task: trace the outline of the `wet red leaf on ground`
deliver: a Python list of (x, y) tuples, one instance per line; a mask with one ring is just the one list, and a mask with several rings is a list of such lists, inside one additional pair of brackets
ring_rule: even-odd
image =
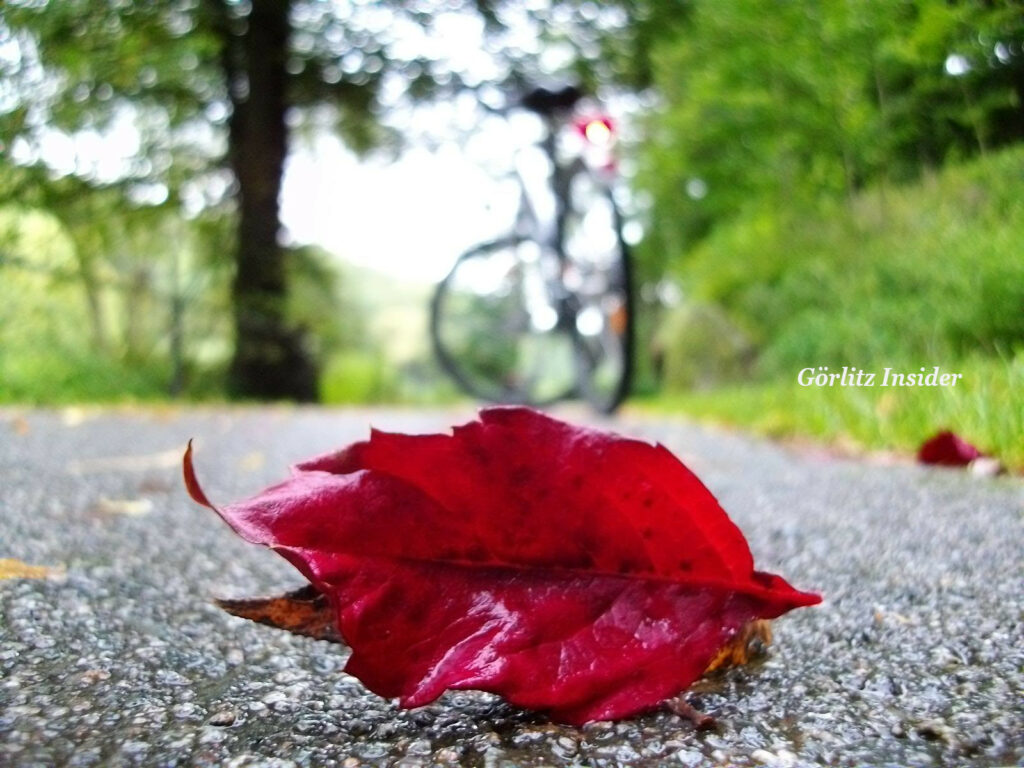
[(984, 455), (981, 451), (951, 431), (945, 430), (939, 432), (924, 442), (920, 447), (918, 453), (918, 461), (925, 464), (952, 466), (965, 466)]
[[(289, 479), (242, 502), (214, 508), (198, 484), (188, 449), (184, 467), (186, 484), (193, 499), (214, 509), (244, 539), (271, 547), (290, 561), (331, 604), (340, 635), (353, 650), (345, 668), (373, 691), (411, 708), (429, 703), (450, 688), (496, 692), (515, 705), (547, 712), (554, 719), (574, 724), (632, 716), (682, 692), (756, 621), (820, 602), (819, 596), (794, 589), (779, 576), (756, 571), (746, 540), (702, 483), (664, 447), (568, 424), (526, 408), (493, 408), (449, 434), (407, 435), (374, 431), (369, 440), (297, 465)], [(288, 605), (298, 627), (310, 626), (305, 605)]]

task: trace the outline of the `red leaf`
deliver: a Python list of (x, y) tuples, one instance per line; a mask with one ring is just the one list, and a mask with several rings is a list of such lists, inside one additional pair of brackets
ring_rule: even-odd
[(938, 433), (923, 443), (919, 449), (918, 456), (918, 461), (925, 464), (929, 464), (949, 466), (966, 466), (976, 459), (984, 455), (974, 446), (961, 438), (951, 431), (945, 430)]
[[(273, 548), (295, 565), (333, 603), (342, 636), (353, 651), (345, 669), (373, 691), (410, 707), (425, 705), (447, 689), (477, 689), (499, 693), (515, 705), (547, 711), (553, 718), (574, 724), (630, 716), (684, 690), (749, 621), (820, 602), (818, 595), (797, 591), (778, 576), (757, 572), (744, 537), (700, 481), (664, 448), (564, 423), (526, 408), (493, 408), (449, 435), (407, 435), (373, 432), (370, 440), (297, 465), (290, 479), (250, 499), (215, 510), (243, 538)], [(194, 500), (210, 506), (195, 478), (189, 449), (185, 457), (185, 481)]]

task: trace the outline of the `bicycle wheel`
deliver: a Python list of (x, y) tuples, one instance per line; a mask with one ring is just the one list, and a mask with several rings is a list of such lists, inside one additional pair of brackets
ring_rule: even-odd
[(621, 216), (608, 187), (588, 171), (579, 171), (571, 180), (563, 230), (563, 249), (565, 256), (562, 280), (574, 303), (574, 353), (578, 391), (596, 411), (612, 413), (628, 394), (633, 364), (633, 317), (630, 256), (621, 234)]
[(542, 405), (567, 397), (575, 389), (573, 333), (562, 319), (558, 257), (550, 250), (527, 238), (512, 237), (475, 247), (461, 256), (434, 293), (431, 311), (431, 335), (438, 360), (455, 381), (470, 394), (491, 402)]

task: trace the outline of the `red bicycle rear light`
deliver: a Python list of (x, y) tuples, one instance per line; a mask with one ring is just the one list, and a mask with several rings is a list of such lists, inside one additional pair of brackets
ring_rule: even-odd
[(580, 133), (592, 144), (598, 146), (605, 146), (611, 143), (614, 138), (614, 126), (611, 120), (606, 117), (599, 117), (585, 119), (577, 122), (576, 126)]

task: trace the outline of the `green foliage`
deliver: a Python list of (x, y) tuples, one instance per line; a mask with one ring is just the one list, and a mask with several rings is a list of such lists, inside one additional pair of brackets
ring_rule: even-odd
[[(689, 284), (701, 301), (713, 302), (753, 339), (759, 350), (756, 382), (726, 385), (712, 391), (690, 390), (694, 378), (666, 367), (666, 389), (672, 393), (655, 407), (686, 412), (724, 423), (742, 425), (773, 436), (806, 435), (873, 448), (912, 450), (937, 430), (949, 427), (1015, 467), (1024, 466), (1024, 265), (1020, 256), (1024, 233), (1024, 147), (928, 176), (921, 184), (862, 193), (849, 206), (828, 202), (782, 217), (754, 216), (717, 231), (696, 249), (685, 273)], [(870, 371), (938, 366), (964, 375), (956, 388), (805, 388), (795, 382), (801, 368), (822, 365), (836, 371), (846, 364)], [(667, 325), (664, 330), (702, 365), (710, 356), (685, 345), (693, 330), (681, 333)]]
[[(182, 171), (197, 172), (199, 162), (220, 164), (234, 89), (244, 83), (228, 83), (233, 74), (243, 81), (249, 77), (245, 52), (233, 44), (242, 37), (252, 11), (248, 4), (219, 0), (190, 3), (134, 3), (117, 0), (89, 0), (42, 2), (15, 0), (0, 7), (0, 42), (9, 43), (14, 54), (0, 58), (0, 74), (5, 78), (5, 99), (0, 110), (0, 136), (34, 146), (49, 127), (73, 133), (86, 128), (103, 129), (127, 114), (142, 134), (139, 162), (128, 176), (167, 179), (169, 173), (184, 182)], [(420, 3), (415, 9), (401, 2), (374, 3), (372, 8), (359, 4), (342, 10), (334, 4), (305, 0), (288, 0), (279, 4), (288, 10), (287, 85), (292, 124), (335, 128), (356, 150), (367, 150), (389, 135), (381, 127), (380, 85), (391, 75), (395, 84), (407, 79), (431, 94), (452, 77), (448, 61), (431, 59), (389, 32), (397, 26), (409, 36), (418, 28), (428, 32), (442, 12), (459, 12), (458, 3)], [(482, 11), (491, 11), (491, 2), (472, 3)]]
[(316, 354), (317, 359), (328, 359), (335, 353), (360, 346), (366, 338), (365, 308), (354, 294), (355, 290), (335, 259), (325, 252), (314, 247), (307, 246), (288, 250), (286, 265), (287, 269), (288, 301), (287, 316), (292, 325), (306, 329), (317, 345)]
[[(673, 260), (710, 233), (717, 224), (758, 211), (774, 212), (826, 198), (849, 196), (867, 184), (910, 179), (947, 160), (967, 157), (1024, 139), (1024, 14), (1016, 3), (865, 0), (857, 3), (802, 0), (773, 4), (769, 13), (757, 0), (695, 0), (686, 28), (656, 50), (656, 78), (665, 106), (651, 121), (652, 142), (645, 154), (645, 182), (655, 197), (654, 247)], [(951, 60), (958, 75), (946, 73)]]
[(382, 356), (371, 351), (355, 351), (339, 354), (333, 357), (323, 372), (320, 381), (320, 401), (326, 404), (362, 404), (392, 402), (396, 399), (397, 387), (395, 371)]
[[(166, 360), (135, 362), (106, 358), (80, 348), (58, 347), (36, 355), (5, 352), (0, 358), (0, 403), (36, 404), (41, 405), (87, 403), (142, 402), (162, 402), (168, 399), (168, 382), (172, 374)], [(189, 388), (189, 397), (205, 399), (216, 396), (218, 391), (215, 380), (205, 374)]]
[[(697, 359), (696, 366), (666, 365), (666, 385), (687, 408), (775, 433), (808, 433), (871, 445), (913, 447), (942, 425), (955, 428), (983, 446), (1020, 459), (1021, 414), (1020, 357), (1024, 348), (1024, 154), (1024, 16), (1020, 4), (915, 0), (822, 3), (806, 0), (773, 4), (770, 14), (755, 0), (695, 0), (685, 28), (660, 44), (654, 58), (664, 106), (648, 121), (652, 142), (644, 152), (642, 181), (654, 197), (654, 216), (644, 255), (674, 273), (689, 303), (661, 328), (661, 349)], [(873, 368), (963, 367), (971, 383), (957, 391), (802, 390), (793, 381), (800, 368), (817, 366)], [(750, 384), (704, 393), (680, 394), (697, 383), (700, 365), (716, 371), (716, 345), (729, 349), (728, 327), (735, 326), (757, 351)], [(696, 310), (722, 314), (725, 323), (682, 321)]]
[[(202, 217), (184, 226), (176, 217), (141, 208), (137, 215), (113, 205), (104, 210), (95, 196), (70, 199), (61, 216), (26, 208), (0, 209), (0, 403), (57, 403), (165, 400), (174, 393), (192, 399), (224, 398), (224, 372), (231, 348), (231, 328), (228, 320), (230, 269), (218, 256), (232, 247), (233, 231), (224, 217)], [(315, 247), (289, 249), (287, 267), (289, 321), (310, 330), (319, 357), (329, 361), (320, 386), (325, 399), (333, 403), (412, 402), (449, 402), (457, 395), (432, 364), (423, 326), (428, 286), (408, 285), (366, 270), (344, 266)], [(180, 301), (181, 371), (174, 372), (175, 303)], [(77, 204), (99, 216), (99, 226), (76, 228)], [(94, 277), (88, 283), (81, 279), (83, 264)], [(177, 380), (182, 389), (171, 391)]]
[(693, 295), (718, 305), (753, 339), (759, 350), (758, 373), (763, 378), (786, 376), (807, 365), (918, 364), (956, 360), (973, 353), (995, 354), (1024, 346), (1024, 263), (1019, 246), (1024, 240), (1024, 149), (1015, 149), (928, 177), (922, 185), (865, 191), (849, 205), (824, 202), (774, 215), (758, 214), (715, 232), (691, 254), (683, 276)]
[[(176, 218), (149, 208), (136, 212), (98, 206), (99, 196), (70, 200), (59, 216), (40, 210), (9, 207), (0, 212), (0, 401), (59, 402), (117, 399), (120, 386), (126, 399), (164, 399), (177, 384), (193, 396), (211, 392), (208, 373), (222, 363), (228, 347), (227, 330), (215, 298), (226, 296), (226, 281), (216, 279), (218, 273), (197, 268), (200, 258), (191, 235)], [(79, 221), (78, 216), (91, 211), (99, 216), (95, 227)], [(175, 336), (188, 349), (175, 348)]]
[(705, 389), (721, 384), (745, 379), (748, 375), (753, 349), (746, 335), (731, 322), (723, 311), (717, 305), (689, 302), (672, 311), (659, 329), (655, 345), (662, 362), (662, 372), (667, 388), (674, 391), (684, 389)]
[[(571, 75), (590, 92), (596, 93), (610, 86), (623, 87), (635, 93), (654, 86), (655, 76), (652, 54), (663, 42), (685, 32), (691, 6), (691, 0), (620, 0), (613, 2), (596, 3), (591, 0), (555, 0), (555, 2), (528, 4), (542, 44), (549, 48), (560, 46), (572, 49)], [(537, 62), (519, 61), (518, 69), (535, 81), (550, 77), (550, 72), (537, 71)]]

